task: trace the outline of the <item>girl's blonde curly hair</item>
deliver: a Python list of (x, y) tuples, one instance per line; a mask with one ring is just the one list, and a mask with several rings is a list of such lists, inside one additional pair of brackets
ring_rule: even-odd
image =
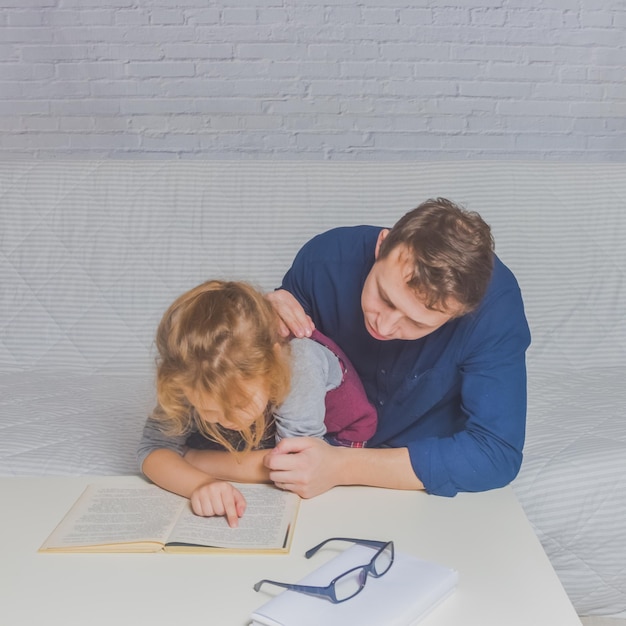
[(199, 419), (184, 390), (193, 389), (195, 393), (206, 394), (219, 405), (225, 418), (239, 425), (235, 409), (247, 406), (251, 399), (248, 387), (250, 382), (264, 382), (269, 393), (269, 403), (264, 414), (259, 416), (251, 425), (241, 424), (241, 429), (237, 428), (248, 450), (258, 447), (266, 432), (273, 407), (281, 404), (288, 393), (290, 382), (290, 371), (288, 345), (278, 332), (278, 318), (271, 305), (259, 291), (247, 283), (212, 280), (199, 285), (177, 298), (164, 314), (157, 331), (157, 396), (159, 405), (153, 416), (162, 423), (164, 432), (173, 435), (187, 434), (195, 428), (205, 436), (232, 451), (236, 451), (218, 425)]

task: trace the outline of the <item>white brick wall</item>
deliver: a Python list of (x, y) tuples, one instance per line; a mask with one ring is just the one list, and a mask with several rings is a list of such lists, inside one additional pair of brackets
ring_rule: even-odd
[(626, 160), (626, 0), (249, 0), (97, 0), (0, 0), (0, 158), (30, 157), (203, 158), (402, 159), (520, 158), (601, 161)]

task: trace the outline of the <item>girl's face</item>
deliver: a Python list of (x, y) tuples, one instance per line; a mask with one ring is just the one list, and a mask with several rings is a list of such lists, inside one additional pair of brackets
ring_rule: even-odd
[(225, 416), (221, 405), (209, 394), (189, 388), (184, 390), (188, 400), (193, 406), (199, 418), (207, 423), (220, 425), (225, 428), (233, 430), (241, 430), (249, 426), (264, 414), (269, 401), (269, 393), (266, 384), (258, 380), (247, 383), (248, 399), (240, 406), (234, 407), (227, 417)]

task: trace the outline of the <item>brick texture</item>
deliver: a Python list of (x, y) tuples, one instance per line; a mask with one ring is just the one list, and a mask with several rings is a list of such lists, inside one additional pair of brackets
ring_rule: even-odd
[(367, 160), (500, 159), (538, 159), (580, 161), (622, 161), (626, 159), (626, 9), (625, 0), (545, 0), (533, 3), (523, 0), (69, 0), (0, 0), (0, 158), (33, 157), (195, 158), (240, 159), (254, 158)]

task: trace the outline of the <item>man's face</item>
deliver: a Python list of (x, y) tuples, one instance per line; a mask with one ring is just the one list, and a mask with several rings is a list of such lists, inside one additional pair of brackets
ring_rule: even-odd
[(395, 248), (383, 259), (378, 259), (380, 245), (389, 230), (382, 230), (379, 236), (375, 251), (376, 261), (367, 277), (362, 291), (361, 302), (367, 331), (374, 338), (380, 340), (390, 340), (394, 339), (413, 340), (423, 337), (433, 332), (455, 316), (455, 312), (459, 307), (453, 308), (446, 313), (427, 308), (414, 289), (408, 286), (407, 282), (411, 276), (410, 257), (400, 246)]

